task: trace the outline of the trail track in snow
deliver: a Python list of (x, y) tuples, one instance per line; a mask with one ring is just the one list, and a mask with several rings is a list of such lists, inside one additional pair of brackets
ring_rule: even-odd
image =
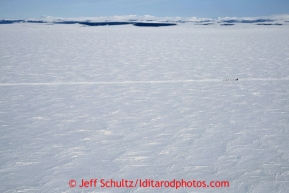
[(164, 80), (144, 81), (107, 81), (87, 82), (50, 82), (30, 83), (0, 83), (0, 86), (47, 86), (68, 85), (91, 85), (120, 84), (157, 84), (184, 83), (205, 82), (218, 82), (222, 81), (225, 82), (252, 81), (288, 81), (289, 79), (289, 78), (247, 78), (243, 79), (240, 79), (237, 81), (223, 79), (210, 79), (190, 80)]

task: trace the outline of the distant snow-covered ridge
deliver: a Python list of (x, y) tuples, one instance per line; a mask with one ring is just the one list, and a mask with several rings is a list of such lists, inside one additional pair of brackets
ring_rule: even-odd
[(136, 26), (152, 26), (154, 27), (175, 25), (179, 23), (193, 23), (197, 25), (211, 25), (215, 24), (226, 25), (232, 25), (240, 23), (246, 23), (258, 25), (281, 25), (285, 24), (289, 25), (289, 15), (277, 15), (262, 17), (225, 17), (211, 18), (183, 17), (159, 17), (148, 15), (139, 16), (137, 15), (125, 15), (123, 16), (97, 17), (92, 17), (70, 18), (64, 18), (48, 16), (41, 16), (40, 18), (28, 19), (21, 19), (17, 20), (7, 19), (0, 20), (0, 24), (25, 23), (38, 23), (61, 24), (79, 24), (91, 26), (116, 25), (123, 25), (132, 24)]

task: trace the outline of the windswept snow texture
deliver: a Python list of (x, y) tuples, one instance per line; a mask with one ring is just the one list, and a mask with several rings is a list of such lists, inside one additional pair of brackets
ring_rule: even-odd
[[(130, 25), (120, 26), (83, 27), (79, 25), (10, 24), (0, 26), (0, 193), (23, 192), (169, 192), (176, 189), (162, 188), (116, 188), (112, 189), (90, 188), (79, 188), (82, 179), (89, 180), (93, 178), (137, 180), (135, 179), (171, 180), (176, 179), (208, 181), (217, 180), (225, 180), (230, 182), (230, 188), (179, 188), (176, 192), (226, 192), (230, 193), (259, 192), (265, 193), (288, 192), (289, 186), (289, 26), (261, 26), (246, 24), (224, 27), (218, 25), (206, 26), (183, 24), (171, 27), (153, 28), (137, 28)], [(78, 182), (76, 188), (70, 188), (68, 183), (72, 178)], [(222, 80), (239, 78), (238, 82)]]

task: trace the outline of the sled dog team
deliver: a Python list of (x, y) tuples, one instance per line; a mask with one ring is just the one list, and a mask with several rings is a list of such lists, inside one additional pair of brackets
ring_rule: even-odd
[(234, 79), (223, 79), (223, 81), (238, 81), (238, 78)]

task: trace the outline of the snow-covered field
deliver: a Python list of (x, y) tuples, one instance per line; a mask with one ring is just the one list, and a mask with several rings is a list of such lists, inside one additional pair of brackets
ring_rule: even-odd
[[(130, 25), (120, 26), (86, 27), (79, 25), (13, 24), (0, 26), (0, 193), (21, 192), (172, 192), (232, 192), (236, 193), (251, 192), (257, 193), (288, 192), (289, 185), (289, 25), (277, 26), (260, 26), (249, 24), (241, 24), (233, 26), (204, 26), (188, 24), (180, 24), (176, 26), (156, 28), (141, 28)], [(119, 180), (171, 180), (230, 181), (230, 188), (145, 188), (138, 186), (134, 188), (102, 188), (98, 187), (80, 188), (81, 180), (102, 179)], [(72, 179), (76, 180), (77, 187), (71, 188), (68, 183)], [(229, 78), (239, 78), (239, 81), (222, 81)]]

